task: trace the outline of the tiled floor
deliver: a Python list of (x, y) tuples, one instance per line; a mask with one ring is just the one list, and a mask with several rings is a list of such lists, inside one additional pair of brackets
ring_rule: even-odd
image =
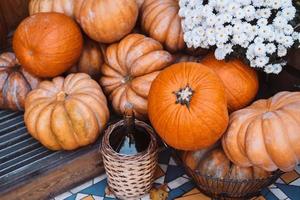
[[(182, 167), (177, 165), (171, 155), (171, 153), (169, 150), (165, 150), (160, 153), (159, 164), (156, 174), (156, 178), (155, 185), (167, 184), (169, 191), (169, 200), (209, 200), (210, 198), (201, 193), (195, 186), (191, 179), (186, 175)], [(300, 165), (296, 170), (289, 173), (284, 174), (276, 183), (272, 185), (268, 188), (262, 191), (262, 196), (255, 198), (255, 200), (300, 200)], [(55, 200), (115, 200), (114, 196), (104, 194), (107, 183), (106, 175), (102, 175), (79, 186), (56, 197), (55, 196)], [(147, 195), (140, 200), (148, 200), (151, 198)]]

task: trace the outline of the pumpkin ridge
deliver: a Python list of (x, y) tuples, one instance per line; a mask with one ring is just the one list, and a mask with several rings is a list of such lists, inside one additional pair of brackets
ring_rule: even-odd
[(168, 8), (169, 10), (168, 4), (164, 5), (166, 6), (161, 8), (159, 7), (163, 5), (164, 4), (158, 4), (157, 7), (161, 9), (158, 11), (157, 11), (154, 9), (152, 9), (152, 12), (156, 11), (157, 13), (153, 18), (149, 26), (148, 31), (152, 29), (155, 29), (155, 27), (152, 27), (156, 24), (161, 22), (159, 20), (157, 23), (157, 20), (158, 16), (162, 15)]
[[(145, 2), (142, 8), (142, 18), (141, 16), (142, 21), (141, 24), (145, 24), (145, 21), (150, 14), (153, 14), (151, 13), (155, 11), (154, 10), (162, 4), (164, 3), (162, 2), (157, 2), (153, 1), (147, 5), (146, 6)], [(145, 27), (143, 27), (141, 28), (149, 29), (150, 25), (149, 24), (149, 28), (146, 23)], [(152, 5), (152, 8), (154, 3), (154, 8), (150, 9)], [(145, 0), (146, 2), (148, 1), (146, 0)], [(147, 11), (149, 12), (146, 12)]]
[[(171, 34), (170, 32), (172, 32), (169, 30), (173, 29), (174, 22), (175, 24), (177, 21), (177, 17), (176, 19), (177, 14), (175, 11), (173, 18), (170, 22), (168, 26), (167, 33), (165, 40), (166, 40), (166, 44), (170, 42), (170, 41), (167, 40), (167, 38), (169, 38)], [(180, 38), (177, 38), (176, 42), (175, 43), (177, 44), (175, 48), (178, 49), (179, 49), (181, 44), (180, 43)], [(182, 31), (182, 27), (177, 34), (180, 36)], [(181, 24), (180, 25), (181, 27)]]

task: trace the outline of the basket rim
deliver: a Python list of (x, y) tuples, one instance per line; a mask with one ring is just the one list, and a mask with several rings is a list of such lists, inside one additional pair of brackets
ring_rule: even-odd
[(110, 137), (110, 136), (115, 129), (119, 127), (124, 125), (125, 120), (123, 119), (122, 119), (117, 122), (107, 127), (104, 133), (104, 135), (102, 139), (101, 145), (99, 150), (102, 152), (104, 151), (104, 148), (107, 148), (112, 155), (120, 157), (123, 159), (126, 159), (131, 160), (132, 158), (137, 159), (141, 158), (141, 159), (145, 156), (154, 152), (157, 152), (157, 137), (153, 128), (145, 122), (140, 120), (136, 119), (135, 120), (136, 125), (142, 127), (148, 133), (150, 137), (150, 141), (148, 147), (143, 151), (133, 155), (128, 155), (119, 153), (114, 150), (111, 145), (110, 142), (106, 142), (104, 141), (109, 141)]

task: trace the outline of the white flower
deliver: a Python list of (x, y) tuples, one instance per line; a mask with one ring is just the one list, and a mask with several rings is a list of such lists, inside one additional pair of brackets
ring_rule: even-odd
[(246, 6), (242, 9), (244, 9), (245, 16), (247, 17), (251, 17), (255, 15), (255, 7), (251, 5), (247, 5), (249, 6)]
[(286, 26), (288, 22), (287, 21), (284, 17), (278, 16), (274, 18), (273, 23), (275, 27), (277, 27), (281, 28)]
[(233, 1), (231, 3), (230, 2), (228, 6), (227, 9), (228, 7), (228, 12), (232, 14), (234, 14), (238, 8), (239, 9), (240, 9), (240, 5), (237, 3)]
[(215, 24), (216, 26), (221, 25), (225, 24), (224, 23), (224, 18), (223, 14), (218, 14), (220, 15), (217, 15)]
[(293, 32), (292, 37), (293, 37), (293, 41), (294, 39), (295, 41), (299, 39), (300, 37), (299, 36), (300, 34), (297, 32)]
[(281, 0), (272, 0), (271, 3), (271, 7), (274, 9), (279, 9), (280, 8), (282, 4), (281, 5)]
[(271, 73), (278, 74), (282, 71), (282, 65), (280, 64), (274, 64), (273, 67), (273, 72)]
[(232, 40), (234, 44), (237, 44), (242, 45), (246, 40), (247, 42), (247, 35), (244, 33), (239, 33), (241, 34), (236, 34), (234, 35)]
[(233, 17), (232, 15), (228, 13), (223, 13), (225, 14), (222, 14), (223, 21), (226, 23), (232, 22), (230, 21), (234, 18)]
[(286, 20), (290, 20), (294, 19), (296, 12), (296, 8), (292, 6), (290, 7), (284, 8), (282, 11), (282, 15)]
[(273, 73), (274, 69), (272, 64), (268, 64), (270, 65), (265, 66), (264, 71), (265, 73), (269, 74)]
[(266, 54), (266, 46), (262, 43), (255, 43), (254, 50), (254, 54), (257, 56), (265, 56)]
[(257, 15), (263, 18), (269, 18), (271, 15), (271, 10), (267, 8), (263, 9), (259, 9), (256, 11)]
[(232, 35), (233, 31), (233, 27), (229, 25), (228, 24), (225, 28), (224, 26), (224, 30), (228, 35)]
[(201, 10), (201, 14), (206, 17), (207, 17), (213, 14), (213, 7), (209, 5), (204, 5), (206, 6), (203, 6)]
[(248, 6), (247, 5), (251, 4), (251, 0), (235, 0), (236, 2), (244, 6)]
[(262, 44), (264, 41), (265, 40), (261, 37), (257, 37), (254, 39), (254, 43), (257, 44)]
[(289, 24), (283, 28), (284, 33), (287, 35), (292, 35), (294, 31), (294, 28), (290, 25)]
[(214, 7), (218, 4), (217, 3), (216, 0), (210, 0), (208, 3), (209, 6)]
[(235, 17), (238, 19), (243, 19), (245, 16), (244, 10), (241, 8), (240, 8), (236, 10), (235, 13)]
[(228, 41), (229, 37), (226, 33), (225, 33), (219, 32), (221, 33), (217, 33), (216, 36), (216, 41), (222, 43), (226, 43)]
[(228, 54), (229, 54), (233, 52), (233, 48), (232, 50), (233, 45), (231, 44), (227, 44), (223, 46), (225, 47), (223, 48), (227, 55)]
[(216, 59), (219, 60), (224, 60), (226, 56), (226, 52), (225, 52), (224, 48), (218, 48), (216, 49), (214, 54)]
[(262, 18), (257, 21), (257, 25), (260, 27), (265, 26), (267, 26), (268, 22), (268, 20), (264, 18)]
[(268, 54), (272, 54), (276, 52), (276, 46), (272, 43), (268, 43), (266, 46), (266, 51)]
[(284, 41), (285, 35), (282, 33), (277, 33), (276, 36), (276, 41), (281, 44), (285, 42)]
[(258, 57), (255, 59), (255, 63), (257, 67), (262, 68), (269, 62), (269, 58), (264, 56), (262, 57)]
[(292, 2), (292, 0), (282, 0), (282, 8), (284, 8), (289, 7), (293, 5)]
[(235, 23), (233, 27), (233, 33), (237, 34), (243, 32), (243, 24), (241, 23)]
[(213, 28), (208, 28), (207, 27), (206, 32), (207, 37), (215, 37), (215, 29)]
[(209, 37), (207, 40), (207, 41), (210, 46), (214, 46), (216, 44), (216, 40), (215, 37)]
[(216, 45), (217, 47), (222, 49), (223, 47), (224, 49), (225, 44), (221, 42), (217, 42)]
[(280, 45), (279, 44), (277, 51), (277, 53), (279, 57), (283, 57), (287, 55), (287, 50), (284, 46)]
[(241, 47), (246, 48), (248, 47), (250, 43), (248, 42), (250, 41), (245, 40), (241, 45)]
[(208, 16), (207, 17), (206, 21), (207, 25), (212, 26), (214, 26), (217, 21), (217, 18), (215, 14), (212, 14)]
[(229, 0), (216, 0), (216, 6), (222, 7), (220, 6), (226, 6), (229, 2)]
[(283, 45), (287, 48), (293, 47), (292, 46), (294, 43), (294, 41), (292, 37), (290, 36), (285, 36), (284, 39)]
[(252, 0), (252, 5), (256, 7), (262, 7), (264, 3), (264, 1), (260, 0)]

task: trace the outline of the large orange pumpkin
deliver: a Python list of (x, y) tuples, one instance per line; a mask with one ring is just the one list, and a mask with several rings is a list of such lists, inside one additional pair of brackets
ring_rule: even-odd
[(72, 19), (63, 14), (57, 13), (39, 13), (26, 18), (18, 27), (13, 38), (13, 48), (20, 63), (26, 70), (40, 77), (54, 77), (64, 72), (77, 62), (80, 56), (83, 44), (82, 36), (79, 28)]
[(106, 51), (106, 60), (101, 69), (103, 75), (100, 80), (100, 82), (112, 102), (113, 107), (118, 113), (123, 114), (125, 111), (125, 106), (128, 102), (133, 105), (135, 114), (139, 118), (145, 118), (148, 112), (147, 103), (149, 90), (152, 82), (162, 69), (170, 65), (173, 61), (173, 56), (164, 50), (160, 43), (152, 39), (139, 34), (130, 34), (118, 43), (109, 46)]
[(99, 42), (104, 43), (112, 43), (118, 41), (131, 32), (134, 27), (137, 20), (138, 14), (138, 6), (135, 0), (76, 0), (75, 7), (75, 16), (78, 22), (89, 37)]
[(258, 77), (256, 71), (245, 64), (241, 61), (237, 60), (227, 61), (229, 62), (216, 60), (213, 54), (210, 54), (202, 60), (201, 63), (209, 67), (215, 71), (219, 76), (222, 80), (225, 86), (226, 93), (229, 111), (234, 111), (242, 108), (248, 105), (255, 97), (258, 91), (259, 87)]
[(156, 131), (167, 144), (177, 149), (184, 150), (195, 150), (207, 147), (215, 143), (222, 135), (226, 129), (228, 122), (228, 116), (227, 105), (224, 86), (222, 82), (215, 72), (202, 64), (189, 62), (183, 62), (171, 66), (162, 71), (153, 82), (149, 93), (148, 102), (149, 118)]
[(144, 31), (152, 38), (162, 43), (168, 51), (174, 52), (180, 50), (184, 49), (185, 45), (183, 38), (183, 31), (181, 25), (181, 19), (178, 14), (179, 9), (178, 0), (145, 0), (142, 5), (141, 12), (141, 24)]
[(73, 17), (74, 15), (74, 0), (30, 0), (29, 5), (29, 11), (30, 15), (41, 12), (56, 12), (63, 13), (68, 16)]
[(93, 143), (97, 138), (108, 120), (109, 114), (106, 99), (100, 87), (97, 82), (91, 79), (89, 75), (82, 73), (70, 74), (65, 79), (62, 77), (57, 77), (50, 81), (41, 82), (37, 88), (29, 93), (26, 99), (24, 120), (29, 133), (46, 147), (53, 150), (61, 150), (59, 149), (71, 150)]
[(0, 109), (10, 109), (15, 111), (24, 109), (25, 100), (26, 96), (31, 90), (36, 88), (40, 81), (40, 79), (32, 75), (22, 68), (16, 58), (14, 53), (7, 52), (0, 54)]
[(81, 54), (80, 58), (77, 64), (75, 64), (69, 71), (68, 69), (68, 73), (72, 73), (81, 72), (89, 74), (93, 79), (98, 80), (100, 77), (101, 72), (100, 69), (104, 62), (104, 59), (102, 53), (102, 46), (98, 43), (94, 41), (87, 38), (86, 37), (84, 44), (83, 50)]
[(246, 167), (251, 166), (257, 166), (269, 171), (273, 171), (279, 168), (283, 171), (289, 171), (294, 169), (300, 161), (300, 92), (281, 92), (269, 99), (257, 101), (247, 108), (237, 111), (231, 114), (229, 127), (222, 140), (223, 147), (227, 155), (232, 161), (238, 165)]

